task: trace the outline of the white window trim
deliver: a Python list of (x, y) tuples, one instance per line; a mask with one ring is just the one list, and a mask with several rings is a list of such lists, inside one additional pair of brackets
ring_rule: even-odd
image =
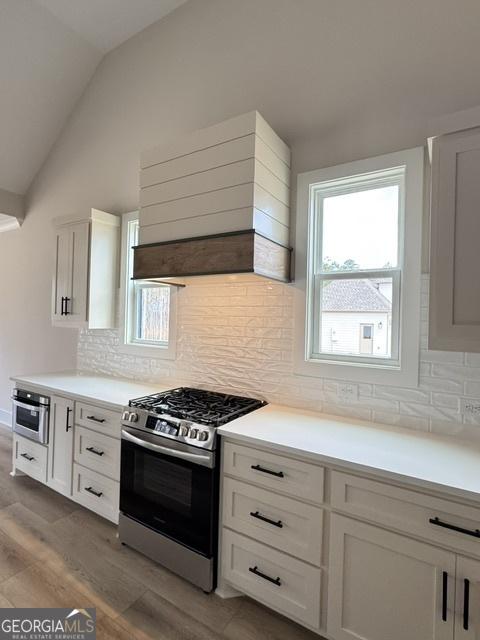
[[(295, 244), (295, 278), (296, 288), (295, 349), (294, 364), (295, 374), (352, 381), (411, 387), (418, 386), (419, 363), (421, 259), (422, 242), (424, 171), (424, 147), (411, 149), (315, 171), (299, 174), (297, 185), (296, 233)], [(383, 364), (359, 362), (340, 362), (307, 359), (306, 329), (307, 325), (307, 293), (308, 226), (311, 212), (310, 191), (311, 185), (327, 181), (384, 170), (405, 165), (405, 205), (403, 243), (403, 269), (400, 308), (400, 319), (401, 331), (399, 351), (400, 366), (390, 366)]]
[(133, 343), (129, 341), (128, 332), (127, 314), (134, 312), (128, 300), (129, 293), (127, 289), (127, 275), (130, 264), (129, 259), (130, 257), (127, 245), (128, 231), (128, 222), (138, 219), (138, 211), (126, 213), (122, 217), (121, 245), (120, 294), (119, 302), (120, 324), (120, 330), (121, 334), (120, 339), (119, 351), (123, 353), (143, 357), (173, 360), (176, 358), (176, 340), (177, 334), (176, 330), (177, 320), (177, 292), (175, 287), (171, 286), (170, 299), (169, 341), (167, 346), (139, 343)]

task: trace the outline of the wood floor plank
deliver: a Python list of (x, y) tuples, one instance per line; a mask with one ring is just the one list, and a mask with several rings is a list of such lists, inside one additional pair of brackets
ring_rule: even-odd
[(15, 542), (13, 539), (0, 531), (0, 582), (9, 578), (35, 563), (36, 558), (24, 548)]
[(135, 634), (143, 640), (219, 640), (223, 637), (188, 614), (188, 603), (184, 603), (183, 609), (176, 607), (153, 592), (148, 591), (140, 598), (125, 612), (117, 619), (118, 623), (128, 629), (132, 629)]
[(91, 607), (95, 604), (83, 594), (75, 590), (69, 585), (65, 585), (51, 569), (47, 564), (36, 563), (0, 584), (0, 593), (15, 607), (61, 607), (82, 608)]
[(86, 510), (81, 510), (65, 518), (65, 522), (70, 521), (75, 523), (75, 529), (90, 530), (95, 537), (96, 542), (100, 544), (99, 552), (110, 562), (157, 594), (176, 606), (183, 607), (187, 601), (189, 614), (215, 631), (222, 630), (240, 608), (242, 598), (226, 599), (220, 598), (213, 593), (208, 595), (193, 585), (132, 549), (122, 545), (116, 536), (117, 528), (95, 514)]
[(228, 640), (323, 640), (320, 636), (262, 606), (258, 603), (245, 597), (242, 602), (242, 606), (240, 610), (232, 619), (223, 632), (223, 637)]

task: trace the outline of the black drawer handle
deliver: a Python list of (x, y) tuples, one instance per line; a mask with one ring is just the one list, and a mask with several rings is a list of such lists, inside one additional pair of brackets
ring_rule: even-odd
[(86, 447), (86, 450), (89, 451), (94, 454), (99, 456), (103, 456), (104, 455), (104, 451), (102, 451), (98, 450), (93, 447)]
[(429, 523), (443, 528), (457, 532), (474, 537), (480, 538), (480, 530), (478, 529), (472, 530), (453, 525), (442, 521), (437, 517), (429, 519)]
[(468, 631), (469, 627), (469, 604), (470, 586), (470, 582), (468, 579), (464, 579), (464, 598), (463, 621), (463, 629)]
[(261, 465), (257, 464), (258, 465), (251, 465), (251, 469), (265, 473), (275, 476), (275, 477), (284, 478), (284, 473), (281, 471), (277, 472), (263, 467)]
[(98, 423), (104, 423), (105, 421), (105, 419), (96, 418), (96, 417), (92, 415), (93, 416), (87, 416), (87, 419)]
[(283, 528), (283, 524), (281, 520), (275, 521), (263, 515), (258, 511), (255, 512), (250, 512), (250, 516), (263, 521), (272, 525), (279, 528)]
[(103, 494), (102, 492), (98, 492), (96, 491), (91, 487), (86, 487), (85, 490), (86, 491), (94, 495), (95, 496), (100, 498)]
[(446, 622), (447, 620), (447, 607), (448, 585), (448, 573), (444, 571), (442, 575), (443, 580), (442, 589), (442, 620)]
[(29, 461), (33, 461), (36, 459), (32, 456), (31, 456), (26, 453), (23, 453), (19, 455)]
[(281, 581), (279, 577), (275, 578), (275, 579), (259, 571), (257, 566), (252, 567), (249, 567), (249, 571), (260, 577), (265, 580), (268, 581), (277, 586), (281, 586)]

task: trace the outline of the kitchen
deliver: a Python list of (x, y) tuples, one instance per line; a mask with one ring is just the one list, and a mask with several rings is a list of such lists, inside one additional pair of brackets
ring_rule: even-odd
[[(477, 603), (480, 568), (477, 464), (480, 459), (480, 338), (476, 257), (480, 96), (475, 83), (479, 8), (467, 2), (462, 13), (450, 2), (400, 6), (382, 2), (354, 3), (195, 0), (164, 4), (165, 15), (149, 13), (146, 1), (129, 13), (124, 0), (99, 0), (79, 17), (49, 0), (3, 6), (4, 29), (33, 29), (32, 48), (39, 55), (48, 28), (64, 40), (44, 59), (48, 110), (25, 99), (22, 126), (44, 117), (46, 141), (31, 133), (31, 165), (26, 161), (27, 139), (0, 171), (0, 210), (8, 219), (0, 236), (4, 312), (0, 317), (0, 411), (1, 429), (0, 540), (6, 556), (0, 563), (0, 603), (6, 612), (12, 607), (95, 609), (98, 638), (308, 638), (385, 640), (476, 637), (480, 632)], [(121, 8), (129, 36), (108, 41), (116, 25), (97, 12)], [(59, 77), (74, 77), (79, 61), (76, 87), (57, 87), (56, 113), (51, 99)], [(99, 50), (86, 43), (95, 34), (103, 40)], [(73, 48), (60, 60), (60, 46)]]

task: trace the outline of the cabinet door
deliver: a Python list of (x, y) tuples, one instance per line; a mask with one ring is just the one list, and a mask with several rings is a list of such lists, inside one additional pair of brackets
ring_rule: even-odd
[(455, 640), (480, 640), (480, 562), (468, 558), (457, 556), (457, 563), (456, 606), (455, 631)]
[(330, 547), (330, 569), (327, 626), (329, 635), (336, 640), (453, 640), (454, 623), (455, 554), (410, 539), (354, 520), (333, 514), (331, 520)]
[(88, 289), (89, 267), (89, 237), (90, 225), (87, 221), (81, 223), (69, 225), (71, 237), (71, 253), (69, 257), (69, 263), (67, 289), (66, 295), (68, 299), (66, 308), (67, 312), (66, 318), (69, 325), (81, 326), (88, 321)]
[(56, 229), (55, 238), (55, 261), (52, 285), (52, 317), (54, 324), (63, 324), (66, 318), (63, 314), (64, 308), (64, 300), (67, 295), (72, 251), (72, 235), (69, 227), (61, 227)]
[(49, 432), (49, 450), (48, 479), (47, 484), (53, 489), (67, 496), (71, 496), (72, 492), (73, 443), (74, 404), (72, 400), (54, 396), (51, 399), (51, 406)]
[(429, 345), (431, 349), (480, 352), (480, 279), (475, 277), (478, 270), (478, 248), (480, 241), (480, 218), (478, 214), (480, 201), (480, 128), (445, 135), (434, 139), (432, 149), (431, 250), (430, 268), (431, 277)]

